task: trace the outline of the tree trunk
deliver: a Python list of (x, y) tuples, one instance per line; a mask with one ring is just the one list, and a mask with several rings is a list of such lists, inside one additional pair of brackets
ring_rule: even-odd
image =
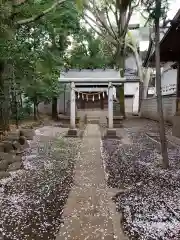
[(34, 106), (34, 120), (37, 121), (38, 120), (38, 116), (37, 107), (38, 106), (37, 101), (38, 100), (34, 99), (34, 104), (33, 102)]
[(20, 97), (20, 106), (23, 107), (22, 92), (21, 91), (19, 95)]
[(64, 85), (64, 116), (66, 113), (66, 85)]
[(16, 128), (19, 128), (19, 117), (18, 104), (17, 96), (17, 92), (15, 92), (15, 112), (16, 124)]
[[(157, 102), (157, 111), (159, 115), (159, 127), (160, 135), (161, 149), (163, 165), (164, 168), (168, 168), (169, 167), (169, 163), (167, 149), (167, 143), (166, 139), (164, 121), (162, 104), (161, 85), (161, 78), (160, 59), (160, 43), (159, 45), (160, 39), (159, 18), (159, 16), (156, 16), (155, 21), (155, 48), (156, 66), (156, 84)], [(161, 6), (161, 0), (156, 0), (156, 6), (157, 12), (160, 12)]]
[(57, 105), (57, 97), (53, 97), (52, 100), (52, 119), (56, 121), (58, 118)]
[[(119, 98), (120, 110), (120, 114), (125, 117), (125, 103), (124, 88), (124, 84), (122, 83), (123, 84), (119, 86)], [(122, 78), (124, 77), (125, 67), (125, 58), (123, 52), (120, 55), (119, 65), (120, 71), (120, 77)]]
[[(119, 35), (119, 37), (122, 42), (119, 44), (118, 49), (118, 55), (119, 59), (118, 60), (120, 73), (120, 77), (122, 78), (124, 77), (125, 69), (125, 37), (123, 37), (123, 33), (126, 23), (126, 10), (121, 8), (119, 4), (120, 18)], [(124, 85), (123, 83), (120, 87), (119, 85), (119, 98), (120, 110), (120, 114), (125, 117), (125, 102), (124, 89)]]
[(2, 61), (0, 61), (0, 127), (1, 131), (6, 132), (4, 131), (9, 131), (9, 127), (10, 111), (10, 98), (9, 93), (10, 95), (9, 88), (9, 78), (10, 70), (9, 65)]
[(12, 75), (11, 90), (12, 101), (11, 105), (12, 107), (11, 109), (13, 110), (11, 110), (13, 114), (13, 115), (15, 118), (16, 128), (20, 127), (19, 126), (19, 122), (18, 109), (17, 93), (17, 86), (15, 82), (14, 67), (13, 65), (13, 71), (12, 69), (13, 73)]

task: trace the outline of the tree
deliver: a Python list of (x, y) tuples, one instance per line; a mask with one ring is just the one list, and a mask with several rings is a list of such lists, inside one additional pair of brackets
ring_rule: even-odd
[[(116, 64), (120, 71), (120, 77), (124, 77), (125, 66), (126, 44), (126, 35), (128, 31), (128, 27), (130, 19), (134, 10), (139, 4), (139, 0), (135, 1), (131, 0), (123, 0), (109, 1), (105, 0), (100, 2), (95, 0), (89, 0), (85, 7), (84, 16), (85, 20), (89, 25), (96, 33), (107, 41), (114, 49), (114, 55), (116, 60)], [(124, 97), (124, 84), (119, 89), (117, 95), (119, 95), (120, 109), (121, 114), (125, 116)], [(133, 46), (132, 50), (136, 49)]]
[(155, 53), (156, 73), (156, 84), (157, 104), (157, 111), (159, 115), (159, 129), (160, 133), (161, 151), (162, 155), (163, 165), (164, 168), (168, 168), (169, 166), (168, 154), (167, 149), (167, 142), (165, 132), (165, 131), (162, 102), (161, 87), (161, 79), (160, 58), (160, 19), (164, 18), (166, 17), (168, 2), (165, 0), (164, 1), (160, 0), (156, 0), (155, 3), (152, 1), (146, 2), (146, 7), (149, 13), (149, 21), (152, 21), (154, 25), (155, 43)]
[[(43, 0), (34, 2), (35, 1), (18, 0), (20, 1), (4, 1), (0, 3), (0, 54), (0, 76), (1, 98), (2, 103), (0, 107), (1, 123), (2, 130), (8, 130), (9, 115), (10, 109), (9, 107), (10, 103), (9, 86), (11, 85), (12, 71), (15, 76), (15, 85), (21, 86), (21, 90), (29, 94), (31, 99), (33, 99), (35, 107), (37, 105), (38, 99), (42, 99), (43, 94), (46, 94), (46, 97), (54, 94), (58, 77), (60, 69), (56, 69), (58, 64), (58, 67), (62, 66), (62, 55), (58, 50), (62, 44), (64, 50), (66, 49), (67, 36), (71, 34), (70, 28), (77, 30), (79, 22), (78, 12), (73, 0), (63, 0), (55, 1), (49, 0), (45, 2)], [(55, 54), (55, 47), (53, 46), (49, 52), (49, 56), (53, 63), (53, 67), (46, 67), (46, 74), (42, 67), (40, 72), (37, 66), (40, 58), (42, 61), (44, 52), (47, 50), (47, 42), (52, 44), (52, 29), (57, 30), (54, 34), (55, 42), (57, 46)], [(57, 59), (58, 54), (61, 54), (60, 58)], [(41, 65), (45, 67), (45, 61)], [(50, 89), (47, 95), (46, 89)], [(57, 10), (52, 13), (51, 15), (52, 10)], [(77, 1), (78, 5), (81, 1)]]
[(113, 55), (111, 51), (103, 40), (99, 37), (95, 36), (94, 32), (85, 28), (82, 27), (79, 32), (75, 35), (74, 36), (73, 41), (72, 48), (69, 52), (66, 60), (69, 68), (80, 68), (91, 69), (100, 68), (113, 67)]

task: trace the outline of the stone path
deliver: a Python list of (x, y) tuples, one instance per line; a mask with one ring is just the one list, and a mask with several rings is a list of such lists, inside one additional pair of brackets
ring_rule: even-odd
[(70, 194), (66, 205), (64, 211), (64, 223), (61, 228), (56, 240), (64, 240), (68, 239), (75, 240), (113, 240), (113, 229), (112, 220), (110, 216), (108, 205), (108, 200), (107, 189), (105, 181), (104, 170), (103, 165), (101, 160), (100, 145), (100, 133), (98, 125), (88, 124), (85, 132), (82, 146), (79, 157), (76, 164), (75, 170), (74, 185)]

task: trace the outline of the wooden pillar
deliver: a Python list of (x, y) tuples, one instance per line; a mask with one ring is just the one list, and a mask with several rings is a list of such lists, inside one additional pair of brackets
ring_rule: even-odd
[(177, 65), (177, 86), (176, 101), (176, 115), (179, 116), (180, 116), (180, 62), (178, 62)]
[(113, 128), (113, 87), (111, 82), (109, 82), (108, 95), (108, 128), (111, 129)]
[(84, 101), (81, 96), (80, 101), (80, 108), (83, 109), (84, 109)]
[(70, 127), (71, 129), (75, 129), (76, 125), (75, 127), (75, 100), (76, 102), (75, 97), (75, 89), (74, 91), (75, 85), (73, 81), (71, 84), (71, 100), (70, 115)]
[(101, 93), (100, 98), (100, 105), (101, 109), (104, 109), (104, 99)]

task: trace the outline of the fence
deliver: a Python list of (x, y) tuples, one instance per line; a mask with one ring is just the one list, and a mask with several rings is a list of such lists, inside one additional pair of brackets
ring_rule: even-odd
[[(143, 117), (148, 118), (154, 120), (158, 120), (157, 105), (157, 98), (155, 97), (150, 97), (152, 98), (143, 99), (141, 104), (141, 108), (140, 113), (142, 118)], [(165, 121), (172, 123), (173, 116), (175, 115), (176, 111), (176, 104), (177, 98), (175, 94), (171, 95), (163, 95), (162, 98), (163, 109), (164, 117)]]

